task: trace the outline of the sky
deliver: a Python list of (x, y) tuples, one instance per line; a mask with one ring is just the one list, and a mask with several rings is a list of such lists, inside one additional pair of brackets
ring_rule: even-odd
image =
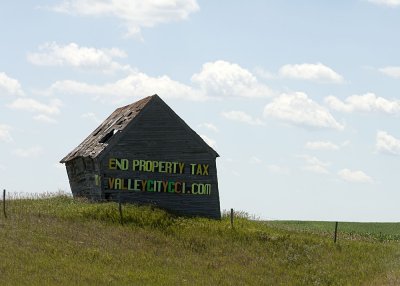
[(0, 3), (0, 188), (15, 193), (70, 192), (66, 169), (59, 161), (85, 138), (115, 109), (156, 93), (221, 156), (217, 160), (221, 210), (233, 208), (262, 219), (369, 221), (400, 221), (400, 131), (399, 126), (400, 104), (400, 0), (298, 1), (282, 0), (278, 1), (114, 0), (75, 0), (37, 1), (7, 0)]

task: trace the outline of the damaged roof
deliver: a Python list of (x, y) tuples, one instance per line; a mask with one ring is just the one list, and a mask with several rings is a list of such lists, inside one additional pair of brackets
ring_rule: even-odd
[(97, 128), (78, 146), (60, 161), (60, 163), (64, 163), (78, 157), (87, 157), (94, 158), (98, 156), (108, 145), (107, 141), (116, 133), (122, 130), (134, 119), (153, 97), (158, 95), (153, 95), (142, 99), (134, 103), (117, 109)]
[(144, 98), (132, 104), (121, 107), (117, 109), (99, 126), (78, 146), (60, 161), (60, 163), (65, 163), (79, 157), (83, 157), (96, 158), (109, 144), (108, 140), (115, 134), (125, 129), (128, 124), (135, 118), (136, 118), (149, 102), (155, 99), (162, 101), (166, 106), (181, 122), (186, 130), (193, 135), (195, 140), (199, 141), (212, 153), (217, 157), (219, 157), (218, 153), (214, 150), (193, 130), (169, 107), (162, 100), (156, 93), (155, 95)]

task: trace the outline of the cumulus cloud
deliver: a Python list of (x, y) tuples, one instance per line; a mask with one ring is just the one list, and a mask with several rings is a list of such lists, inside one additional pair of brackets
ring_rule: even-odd
[(379, 152), (397, 155), (400, 155), (400, 139), (398, 139), (384, 131), (378, 131), (376, 137), (376, 147)]
[(305, 148), (311, 150), (338, 150), (339, 148), (339, 146), (331, 142), (327, 141), (310, 141), (306, 143)]
[(23, 148), (19, 148), (14, 150), (14, 154), (19, 157), (24, 158), (34, 158), (38, 157), (43, 154), (43, 150), (42, 148), (38, 146), (33, 146), (35, 147)]
[(386, 75), (391, 77), (400, 79), (400, 67), (394, 66), (390, 66), (388, 67), (380, 68), (379, 71)]
[(300, 92), (289, 94), (283, 94), (276, 98), (270, 103), (265, 106), (264, 111), (264, 117), (270, 117), (285, 121), (297, 125), (321, 128), (330, 128), (339, 130), (343, 130), (344, 126), (336, 121), (329, 111), (311, 99), (304, 93)]
[(306, 164), (303, 168), (304, 170), (309, 171), (314, 173), (323, 174), (329, 174), (329, 172), (327, 168), (330, 164), (331, 163), (324, 162), (313, 156), (305, 155), (300, 155), (299, 158), (304, 159), (304, 160)]
[(205, 122), (206, 123), (202, 123), (198, 125), (198, 127), (205, 128), (209, 130), (215, 132), (213, 133), (218, 133), (219, 131), (219, 130), (215, 125), (211, 123)]
[(202, 69), (199, 73), (193, 75), (191, 79), (193, 83), (198, 84), (203, 91), (207, 94), (213, 96), (239, 97), (256, 98), (269, 96), (273, 94), (270, 88), (258, 82), (257, 78), (251, 73), (237, 64), (231, 63), (220, 60), (219, 61), (211, 62), (203, 64)]
[(144, 1), (136, 0), (65, 0), (52, 8), (53, 11), (75, 15), (91, 17), (114, 17), (122, 21), (127, 29), (126, 36), (140, 36), (141, 30), (144, 27), (148, 28), (153, 27), (159, 24), (183, 20), (187, 19), (191, 13), (198, 11), (199, 7), (196, 0), (148, 0)]
[(339, 171), (338, 174), (342, 179), (349, 182), (362, 183), (372, 183), (373, 181), (373, 179), (369, 176), (363, 172), (358, 170), (359, 171), (353, 171), (346, 168)]
[(30, 98), (18, 98), (10, 104), (9, 103), (8, 107), (15, 110), (19, 110), (49, 115), (55, 115), (60, 113), (60, 108), (62, 104), (62, 102), (58, 99), (52, 99), (48, 104), (42, 103), (34, 99)]
[(395, 7), (400, 6), (400, 0), (368, 0), (369, 2), (379, 5), (391, 7)]
[(197, 101), (201, 101), (225, 97), (240, 97), (245, 98), (264, 97), (272, 94), (271, 90), (265, 85), (258, 83), (257, 79), (248, 71), (242, 68), (238, 65), (222, 61), (215, 61), (217, 62), (204, 64), (202, 70), (191, 78), (193, 85), (189, 85), (173, 80), (166, 75), (155, 77), (150, 76), (136, 70), (130, 69), (129, 74), (125, 77), (114, 82), (99, 84), (92, 84), (85, 82), (70, 80), (55, 81), (45, 92), (47, 94), (65, 94), (92, 95), (95, 99), (120, 103), (127, 99), (131, 100), (135, 98), (156, 93), (165, 98), (173, 98)]
[(342, 76), (329, 67), (324, 65), (321, 63), (312, 64), (308, 63), (302, 64), (289, 64), (282, 66), (279, 70), (279, 75), (284, 78), (289, 78), (305, 80), (321, 82), (332, 83), (341, 83), (344, 81)]
[(191, 87), (171, 79), (165, 75), (158, 77), (151, 77), (143, 73), (135, 72), (115, 82), (99, 85), (70, 80), (58, 81), (53, 84), (48, 91), (51, 94), (57, 93), (72, 94), (85, 94), (94, 96), (95, 99), (105, 100), (109, 100), (115, 103), (119, 103), (127, 99), (131, 100), (135, 98), (140, 98), (144, 96), (151, 95), (156, 93), (165, 98), (175, 98), (199, 101), (207, 99), (205, 95), (200, 92), (195, 90)]
[(23, 95), (24, 93), (18, 80), (15, 79), (10, 77), (5, 73), (4, 72), (0, 72), (0, 95), (3, 94), (18, 95), (16, 96)]
[(130, 71), (131, 69), (128, 65), (124, 66), (114, 61), (113, 59), (126, 57), (126, 53), (118, 48), (104, 49), (98, 49), (91, 47), (81, 47), (75, 43), (71, 43), (67, 45), (59, 45), (56, 43), (47, 43), (39, 47), (39, 52), (33, 53), (28, 53), (27, 57), (28, 61), (35, 65), (42, 66), (61, 66), (59, 67), (67, 66), (77, 68), (107, 72), (113, 72), (117, 70), (121, 70)]
[(200, 135), (200, 136), (208, 145), (214, 149), (216, 149), (217, 145), (216, 141), (213, 139), (208, 137), (208, 136), (201, 134)]
[(12, 142), (13, 140), (13, 139), (10, 133), (11, 127), (11, 126), (3, 124), (0, 124), (0, 143), (1, 141), (6, 142)]
[(251, 125), (263, 125), (263, 123), (260, 119), (254, 118), (246, 113), (242, 111), (233, 110), (231, 111), (222, 112), (221, 115), (225, 118), (229, 120), (245, 123)]
[(367, 93), (363, 95), (353, 95), (347, 98), (343, 101), (333, 96), (329, 96), (325, 98), (325, 102), (331, 109), (342, 112), (346, 112), (348, 113), (357, 111), (362, 112), (379, 112), (391, 114), (400, 114), (400, 100), (390, 100), (377, 96), (373, 93)]

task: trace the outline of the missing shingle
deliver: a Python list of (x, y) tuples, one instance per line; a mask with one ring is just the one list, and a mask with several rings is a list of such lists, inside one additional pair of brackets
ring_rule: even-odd
[(112, 136), (116, 133), (117, 133), (117, 130), (113, 129), (112, 130), (102, 137), (99, 141), (99, 143), (105, 143), (109, 141)]

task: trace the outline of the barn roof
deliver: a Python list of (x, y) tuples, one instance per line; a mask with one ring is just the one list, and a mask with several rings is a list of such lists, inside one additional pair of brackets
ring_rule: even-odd
[[(86, 157), (95, 158), (105, 150), (108, 145), (108, 140), (115, 134), (123, 130), (131, 122), (136, 118), (149, 102), (150, 102), (154, 99), (159, 99), (168, 107), (159, 97), (157, 94), (142, 99), (129, 105), (124, 106), (117, 109), (103, 122), (79, 145), (60, 161), (60, 163), (65, 163), (78, 157)], [(208, 149), (218, 157), (219, 155), (201, 139), (201, 137), (195, 132), (181, 119), (171, 110), (183, 123), (185, 127), (203, 142)]]

